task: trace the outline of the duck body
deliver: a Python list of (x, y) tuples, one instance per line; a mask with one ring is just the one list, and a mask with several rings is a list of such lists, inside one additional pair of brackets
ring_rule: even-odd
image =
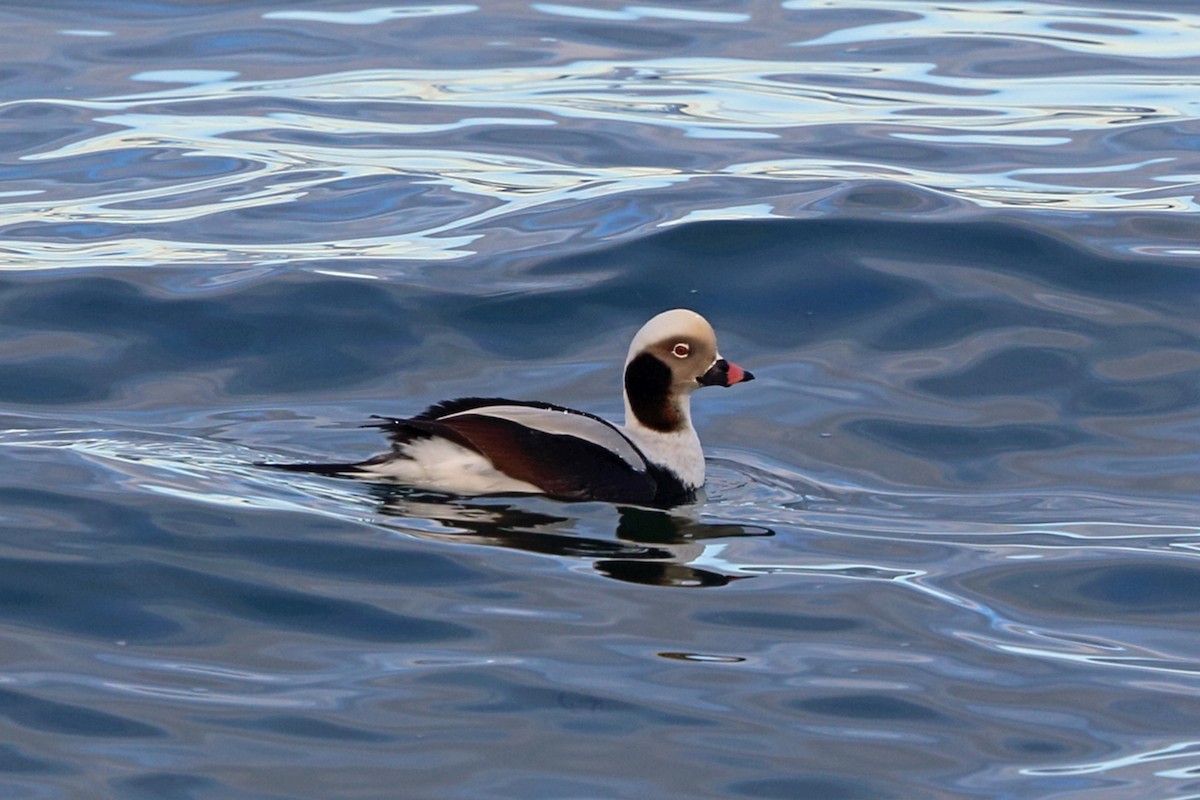
[(704, 455), (690, 416), (690, 393), (704, 385), (729, 385), (753, 379), (753, 375), (719, 357), (711, 326), (697, 313), (678, 308), (656, 316), (641, 329), (631, 344), (625, 367), (626, 424), (617, 425), (593, 414), (548, 403), (489, 397), (466, 397), (435, 404), (414, 417), (378, 417), (368, 425), (384, 430), (392, 441), (390, 451), (362, 462), (270, 465), (277, 468), (398, 483), (420, 489), (459, 495), (538, 493), (569, 500), (590, 500), (659, 507), (691, 502), (705, 480)]
[(466, 495), (501, 493), (542, 493), (566, 499), (582, 499), (650, 505), (667, 505), (687, 501), (697, 488), (673, 472), (652, 462), (620, 427), (588, 413), (551, 404), (495, 398), (463, 398), (433, 406), (414, 418), (380, 420), (377, 424), (392, 436), (393, 452), (357, 465), (361, 473), (402, 483)]

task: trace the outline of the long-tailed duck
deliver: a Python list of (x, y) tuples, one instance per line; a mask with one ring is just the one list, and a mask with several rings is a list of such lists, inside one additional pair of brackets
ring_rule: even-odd
[(397, 483), (420, 489), (458, 495), (538, 493), (564, 499), (601, 501), (663, 507), (691, 501), (705, 480), (704, 455), (690, 416), (691, 392), (702, 386), (728, 386), (753, 379), (754, 375), (721, 357), (712, 326), (694, 310), (676, 309), (657, 314), (638, 331), (630, 346), (624, 368), (625, 425), (619, 426), (589, 413), (542, 402), (473, 397), (441, 402), (410, 418), (378, 418), (368, 425), (384, 429), (392, 441), (391, 451), (358, 463), (273, 464), (274, 468)]

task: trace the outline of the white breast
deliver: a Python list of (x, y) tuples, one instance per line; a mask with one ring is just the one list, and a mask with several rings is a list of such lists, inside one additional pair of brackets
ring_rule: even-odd
[(689, 422), (682, 430), (670, 433), (660, 433), (638, 425), (625, 425), (624, 431), (650, 461), (675, 473), (689, 489), (696, 489), (703, 485), (705, 478), (705, 461), (699, 438), (694, 428)]

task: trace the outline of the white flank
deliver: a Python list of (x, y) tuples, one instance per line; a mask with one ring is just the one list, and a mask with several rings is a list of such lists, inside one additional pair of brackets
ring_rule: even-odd
[(475, 451), (438, 437), (417, 439), (403, 447), (404, 457), (393, 458), (377, 464), (365, 465), (360, 468), (365, 475), (392, 480), (416, 488), (453, 494), (472, 495), (499, 493), (541, 493), (542, 489), (527, 482), (514, 479), (497, 470), (490, 461)]

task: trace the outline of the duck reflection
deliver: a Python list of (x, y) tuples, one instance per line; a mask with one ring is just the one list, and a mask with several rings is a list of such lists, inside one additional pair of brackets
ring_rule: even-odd
[(378, 512), (383, 516), (436, 522), (441, 528), (401, 526), (406, 535), (442, 541), (488, 545), (562, 557), (590, 560), (596, 572), (613, 579), (631, 583), (681, 587), (705, 587), (722, 586), (751, 576), (725, 573), (710, 564), (700, 565), (715, 541), (739, 537), (773, 536), (774, 532), (766, 527), (726, 523), (716, 524), (702, 522), (695, 518), (660, 510), (617, 506), (618, 518), (612, 539), (578, 533), (582, 517), (574, 517), (518, 506), (498, 498), (466, 499), (420, 492), (403, 487), (372, 484), (371, 491), (378, 503)]

